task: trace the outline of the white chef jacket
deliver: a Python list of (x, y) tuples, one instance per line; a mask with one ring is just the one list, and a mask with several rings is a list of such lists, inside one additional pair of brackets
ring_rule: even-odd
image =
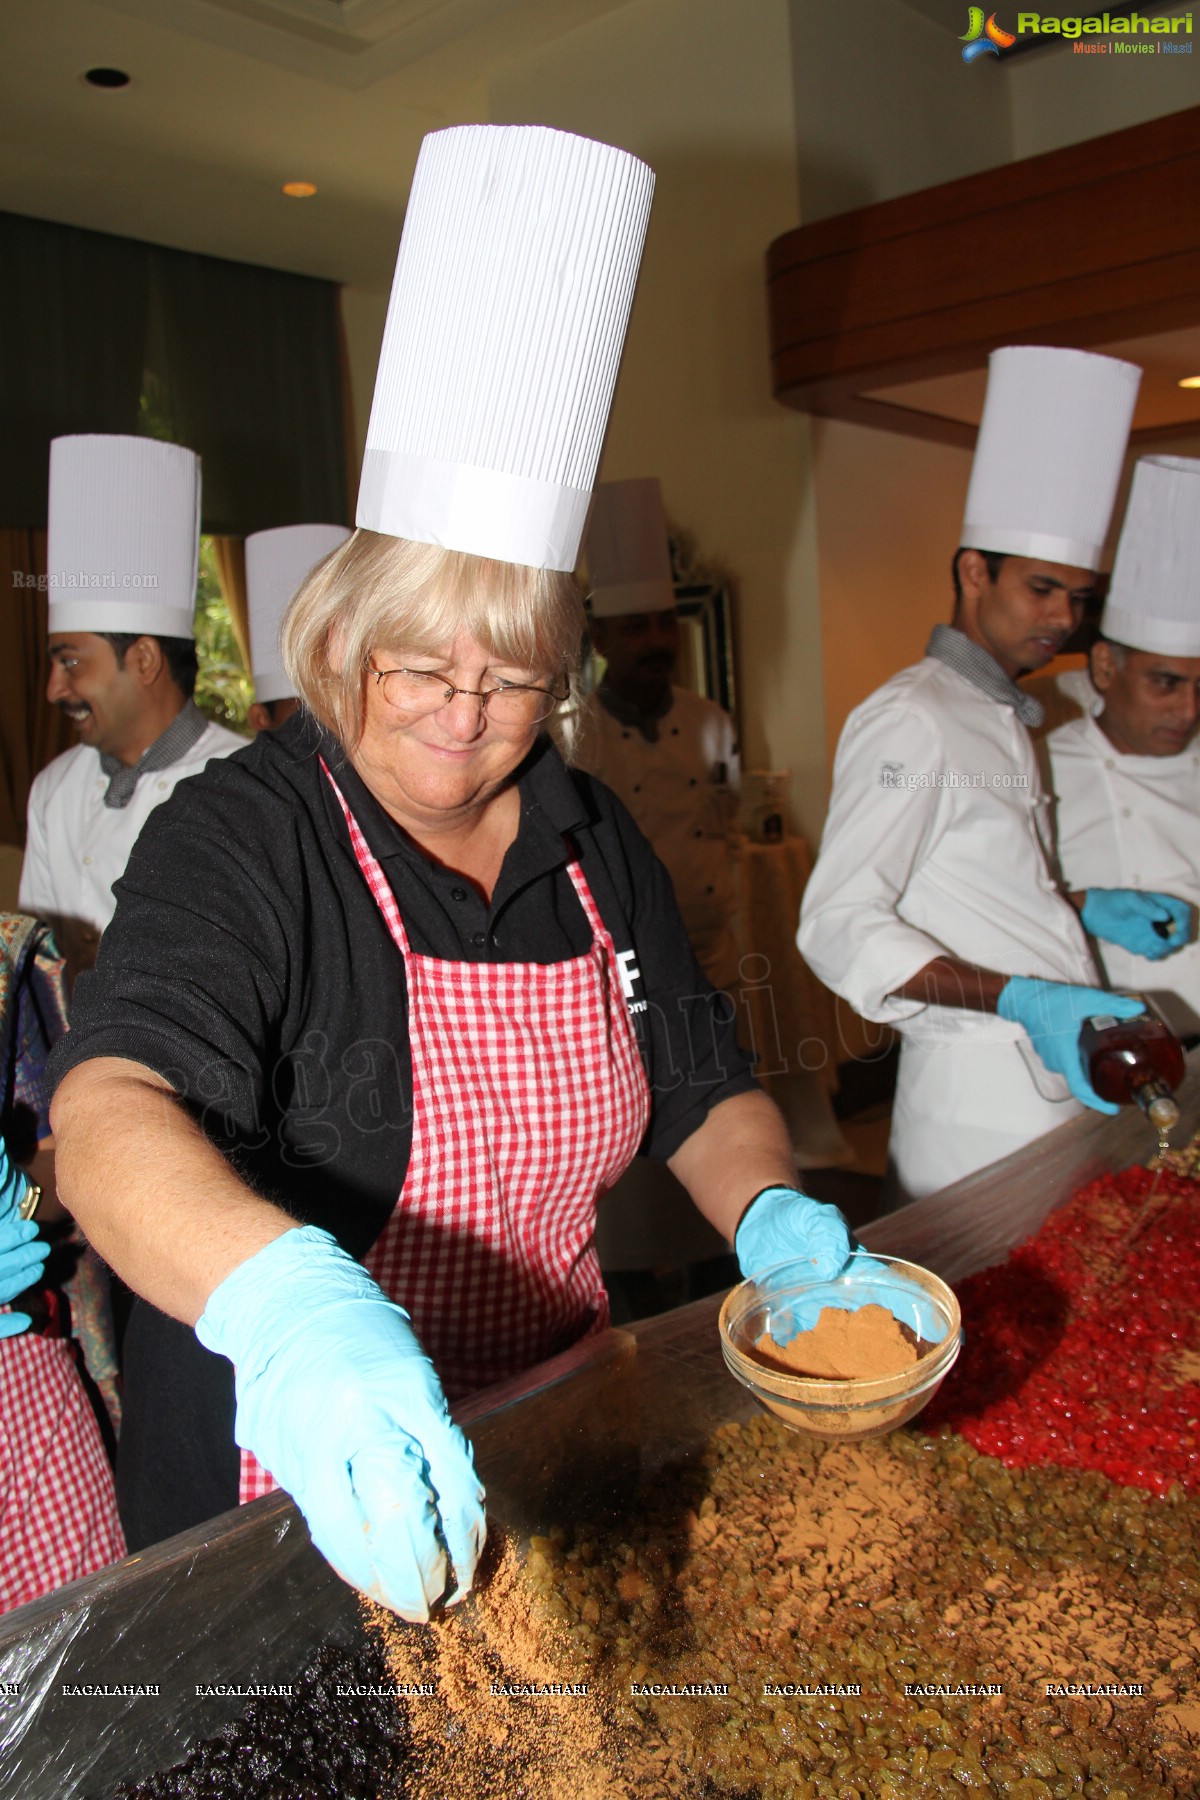
[[(1065, 880), (1071, 888), (1126, 887), (1171, 894), (1200, 908), (1200, 745), (1166, 758), (1120, 753), (1092, 716), (1063, 725), (1046, 739), (1052, 767), (1059, 854)], [(1195, 941), (1158, 963), (1104, 941), (1096, 947), (1110, 986), (1151, 993), (1174, 1028), (1186, 1036), (1200, 1031), (1200, 944)]]
[(738, 980), (738, 953), (734, 934), (736, 822), (740, 769), (733, 719), (716, 703), (683, 688), (672, 688), (672, 704), (658, 723), (658, 740), (649, 743), (635, 726), (622, 723), (593, 695), (585, 711), (574, 761), (616, 791), (669, 872), (686, 929), (701, 966), (715, 987), (729, 990)]
[(905, 1198), (932, 1192), (1022, 1146), (1082, 1109), (1072, 1098), (1049, 1098), (1064, 1086), (1040, 1065), (1022, 1028), (993, 1015), (887, 997), (930, 961), (945, 954), (995, 971), (1093, 986), (1098, 977), (1082, 926), (1051, 872), (1048, 809), (1029, 735), (1011, 706), (990, 697), (942, 660), (930, 657), (902, 671), (850, 714), (835, 761), (833, 794), (818, 860), (804, 895), (798, 948), (820, 978), (866, 1018), (893, 1025), (903, 1036), (890, 1148), (895, 1180)]
[(99, 933), (107, 926), (116, 908), (111, 886), (124, 872), (131, 850), (148, 815), (167, 798), (178, 782), (201, 771), (211, 758), (227, 756), (246, 747), (247, 740), (210, 721), (195, 744), (167, 767), (142, 774), (128, 805), (118, 810), (103, 804), (108, 784), (97, 749), (82, 744), (58, 756), (33, 780), (28, 803), (26, 848), (17, 900), (21, 911), (48, 919), (77, 921)]

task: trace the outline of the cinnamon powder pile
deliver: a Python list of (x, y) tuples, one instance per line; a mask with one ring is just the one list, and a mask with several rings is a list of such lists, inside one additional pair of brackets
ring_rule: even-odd
[(853, 1312), (831, 1306), (823, 1307), (816, 1326), (799, 1333), (783, 1346), (767, 1333), (755, 1342), (754, 1355), (764, 1366), (780, 1371), (824, 1378), (845, 1379), (878, 1378), (901, 1373), (916, 1362), (918, 1355), (917, 1338), (885, 1306), (871, 1303)]
[[(597, 1700), (566, 1630), (531, 1604), (531, 1593), (514, 1545), (493, 1525), (471, 1598), (425, 1627), (409, 1626), (385, 1610), (364, 1601), (368, 1624), (382, 1643), (390, 1677), (397, 1683), (430, 1685), (435, 1691), (410, 1703), (411, 1764), (405, 1773), (405, 1800), (492, 1800), (497, 1793), (517, 1790), (525, 1800), (551, 1800), (565, 1792), (581, 1800), (609, 1800), (614, 1792), (603, 1771), (605, 1727)], [(554, 1692), (558, 1689), (590, 1686), (592, 1693)]]

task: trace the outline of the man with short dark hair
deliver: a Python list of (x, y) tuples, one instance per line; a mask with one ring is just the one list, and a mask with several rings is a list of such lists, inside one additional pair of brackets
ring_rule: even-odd
[(199, 462), (191, 451), (148, 439), (93, 435), (56, 439), (51, 447), (48, 550), (50, 675), (47, 696), (71, 720), (81, 741), (37, 775), (29, 796), (26, 849), (19, 894), (20, 910), (53, 921), (72, 977), (93, 962), (99, 938), (116, 907), (112, 892), (145, 819), (181, 779), (244, 746), (245, 740), (206, 719), (192, 699), (198, 666), (192, 632), (199, 533)]
[[(1057, 729), (1047, 740), (1056, 798), (1059, 853), (1065, 877), (1072, 887), (1119, 883), (1134, 889), (1164, 889), (1200, 906), (1200, 496), (1200, 459), (1154, 456), (1138, 462), (1098, 641), (1088, 659), (1099, 708)], [(1150, 992), (1169, 1021), (1183, 1037), (1200, 1034), (1200, 952), (1192, 920), (1185, 947), (1160, 967), (1118, 945), (1101, 945), (1100, 958), (1112, 986)]]
[(1098, 1011), (1128, 1017), (1142, 1005), (1102, 992), (1086, 935), (1147, 946), (1146, 953), (1167, 955), (1174, 946), (1154, 925), (1175, 926), (1188, 909), (1172, 897), (1099, 886), (1080, 896), (1064, 894), (1052, 868), (1045, 802), (1027, 726), (1041, 720), (1041, 707), (1017, 685), (1020, 676), (1050, 663), (1077, 625), (1095, 584), (1140, 376), (1134, 365), (1078, 351), (1025, 346), (995, 351), (955, 567), (954, 623), (935, 627), (923, 662), (902, 671), (850, 715), (838, 749), (831, 805), (818, 861), (804, 898), (798, 947), (820, 978), (866, 1018), (895, 1026), (903, 1041), (890, 1143), (894, 1199), (931, 1193), (1017, 1149), (1087, 1106), (1114, 1112), (1091, 1088), (1077, 1047), (1081, 1020)]

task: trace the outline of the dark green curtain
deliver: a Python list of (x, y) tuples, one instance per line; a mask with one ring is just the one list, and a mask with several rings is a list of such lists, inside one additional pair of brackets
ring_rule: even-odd
[(0, 212), (0, 516), (0, 527), (44, 528), (46, 520), (49, 441), (56, 435), (81, 432), (136, 433), (145, 362), (149, 297), (149, 247), (138, 242)]
[(337, 289), (334, 283), (0, 213), (0, 418), (0, 526), (44, 526), (49, 441), (67, 432), (148, 432), (187, 445), (202, 458), (204, 529), (231, 536), (289, 523), (346, 519), (347, 484)]
[(147, 360), (169, 414), (173, 439), (196, 451), (202, 458), (204, 529), (225, 536), (299, 522), (344, 520), (347, 494), (336, 286), (332, 283), (184, 252), (155, 248), (150, 252), (151, 328)]

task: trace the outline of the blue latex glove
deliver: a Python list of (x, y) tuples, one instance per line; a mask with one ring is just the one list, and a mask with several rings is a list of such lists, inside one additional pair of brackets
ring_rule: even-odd
[(782, 1262), (812, 1262), (812, 1279), (828, 1279), (839, 1273), (853, 1246), (845, 1220), (837, 1207), (817, 1201), (794, 1188), (780, 1186), (765, 1189), (752, 1201), (736, 1229), (734, 1246), (742, 1276), (749, 1279)]
[(1085, 1072), (1079, 1047), (1080, 1024), (1089, 1017), (1130, 1018), (1146, 1011), (1142, 1001), (1102, 990), (1032, 978), (1012, 977), (1001, 992), (996, 1007), (997, 1015), (1024, 1027), (1038, 1056), (1047, 1068), (1063, 1076), (1075, 1097), (1093, 1110), (1115, 1115), (1120, 1107), (1101, 1099), (1093, 1090)]
[(1171, 895), (1121, 888), (1087, 890), (1080, 916), (1085, 929), (1095, 937), (1116, 944), (1129, 952), (1153, 961), (1161, 960), (1183, 949), (1191, 938), (1191, 906)]
[(323, 1230), (310, 1226), (289, 1230), (238, 1267), (215, 1289), (195, 1330), (202, 1343), (235, 1363), (237, 1396), (236, 1439), (265, 1466), (304, 1512), (314, 1543), (344, 1580), (405, 1618), (423, 1621), (445, 1594), (452, 1560), (456, 1584), (450, 1602), (467, 1594), (486, 1533), (483, 1496), (466, 1439), (450, 1419), (442, 1388), (402, 1309), (388, 1300), (366, 1271)]
[(869, 1276), (869, 1286), (856, 1289), (852, 1296), (844, 1296), (828, 1302), (852, 1311), (869, 1304), (883, 1305), (928, 1344), (941, 1342), (947, 1331), (946, 1321), (925, 1290), (857, 1247), (844, 1273), (853, 1273), (857, 1283)]
[[(0, 1140), (0, 1303), (8, 1303), (40, 1278), (50, 1249), (49, 1244), (38, 1240), (38, 1227), (34, 1220), (21, 1221), (16, 1211), (24, 1197), (28, 1183), (25, 1176), (13, 1165)], [(28, 1329), (31, 1323), (29, 1315), (19, 1311), (0, 1314), (0, 1339), (16, 1336)]]

